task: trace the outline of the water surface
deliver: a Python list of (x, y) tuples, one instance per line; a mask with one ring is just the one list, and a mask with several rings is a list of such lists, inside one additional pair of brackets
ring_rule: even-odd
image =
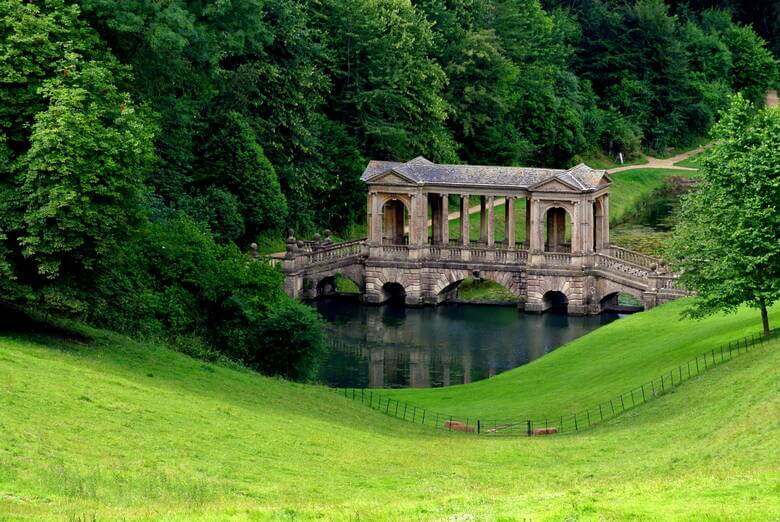
[(574, 317), (558, 314), (531, 315), (520, 312), (515, 308), (459, 304), (444, 304), (437, 307), (409, 308), (393, 304), (370, 306), (339, 298), (323, 298), (313, 304), (329, 323), (332, 349), (320, 372), (320, 380), (330, 385), (344, 387), (437, 387), (471, 382), (489, 377), (532, 361), (568, 342), (618, 318), (618, 314), (603, 314), (598, 316)]

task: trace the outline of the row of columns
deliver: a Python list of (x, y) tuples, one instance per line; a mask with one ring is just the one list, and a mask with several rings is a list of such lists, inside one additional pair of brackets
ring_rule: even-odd
[[(565, 243), (565, 224), (568, 211), (572, 220), (571, 251), (582, 252), (601, 249), (609, 244), (608, 195), (604, 194), (595, 201), (573, 200), (564, 204), (566, 208), (535, 198), (526, 198), (526, 238), (524, 247), (534, 251), (562, 252), (570, 249)], [(370, 226), (370, 237), (398, 244), (403, 243), (408, 229), (409, 244), (419, 245), (428, 244), (428, 207), (431, 211), (432, 244), (449, 244), (449, 195), (444, 193), (409, 194), (384, 202), (375, 191), (369, 195), (368, 210), (368, 222)], [(496, 195), (481, 195), (480, 200), (480, 226), (479, 241), (491, 248), (495, 244), (495, 209)], [(515, 196), (506, 196), (504, 206), (506, 248), (516, 248)], [(470, 243), (469, 194), (459, 194), (460, 232), (460, 244), (467, 247)], [(409, 209), (409, 222), (404, 221), (405, 208)], [(544, 237), (545, 220), (547, 227), (547, 237)]]

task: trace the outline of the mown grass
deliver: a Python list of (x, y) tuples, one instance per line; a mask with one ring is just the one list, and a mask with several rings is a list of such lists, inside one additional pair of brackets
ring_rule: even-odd
[[(554, 417), (568, 414), (594, 406), (674, 369), (707, 350), (716, 348), (722, 343), (760, 331), (759, 313), (752, 309), (742, 309), (736, 314), (710, 317), (702, 320), (683, 319), (679, 316), (687, 305), (687, 300), (681, 300), (616, 321), (574, 341), (530, 363), (487, 380), (445, 388), (388, 390), (387, 395), (431, 410), (461, 418), (501, 420)], [(776, 324), (780, 317), (780, 304), (771, 309), (771, 318)]]
[(648, 197), (655, 191), (661, 188), (666, 180), (672, 176), (695, 177), (698, 173), (691, 171), (682, 171), (671, 169), (657, 169), (644, 168), (611, 174), (613, 184), (610, 190), (609, 204), (610, 208), (610, 224), (618, 224), (624, 222), (630, 210), (637, 206), (639, 202)]
[[(745, 355), (608, 424), (576, 436), (493, 439), (434, 431), (387, 417), (316, 386), (299, 385), (199, 362), (154, 344), (141, 344), (93, 329), (94, 343), (81, 344), (42, 338), (0, 337), (0, 518), (35, 520), (282, 520), (301, 519), (429, 520), (698, 519), (768, 520), (779, 517), (778, 492), (780, 346)], [(726, 335), (734, 326), (756, 326), (744, 318), (700, 331), (699, 337)], [(583, 359), (567, 349), (576, 364), (605, 365), (607, 358)], [(585, 392), (596, 383), (570, 381), (564, 389)], [(628, 334), (605, 328), (609, 338)]]

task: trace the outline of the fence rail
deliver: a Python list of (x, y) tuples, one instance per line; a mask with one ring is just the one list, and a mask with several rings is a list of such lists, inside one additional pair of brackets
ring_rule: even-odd
[(534, 435), (578, 432), (615, 417), (670, 391), (681, 384), (741, 354), (749, 352), (755, 347), (763, 347), (765, 342), (777, 334), (775, 330), (767, 337), (757, 333), (727, 343), (703, 353), (656, 378), (597, 405), (562, 415), (530, 417), (519, 417), (513, 420), (499, 420), (480, 417), (460, 417), (434, 411), (386, 396), (374, 389), (364, 388), (333, 388), (336, 392), (386, 414), (403, 420), (445, 431), (455, 431), (483, 435)]

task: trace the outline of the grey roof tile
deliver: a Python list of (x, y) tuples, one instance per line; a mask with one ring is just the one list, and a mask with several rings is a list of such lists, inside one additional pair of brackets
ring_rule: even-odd
[(367, 182), (380, 175), (390, 171), (396, 172), (418, 183), (428, 185), (477, 185), (528, 188), (550, 179), (557, 179), (585, 191), (596, 189), (606, 174), (606, 170), (595, 170), (582, 163), (568, 170), (518, 167), (435, 164), (422, 157), (418, 157), (406, 163), (371, 160), (360, 178)]

